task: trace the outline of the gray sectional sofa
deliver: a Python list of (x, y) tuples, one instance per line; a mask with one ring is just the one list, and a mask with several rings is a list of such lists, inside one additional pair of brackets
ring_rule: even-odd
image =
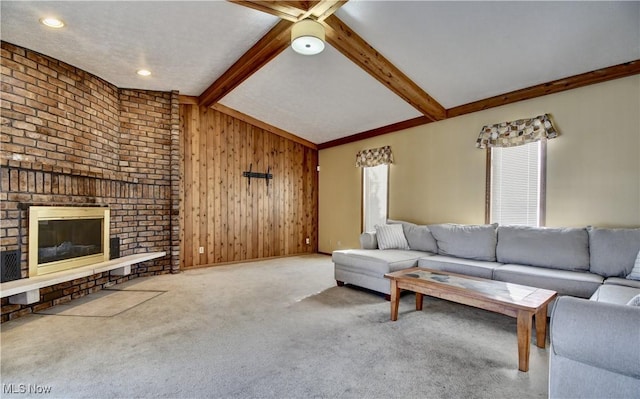
[(640, 306), (625, 306), (631, 302), (640, 302), (640, 281), (628, 278), (640, 258), (640, 229), (572, 228), (536, 228), (515, 226), (442, 224), (421, 226), (406, 222), (389, 220), (385, 230), (391, 225), (401, 225), (406, 242), (378, 245), (378, 234), (366, 233), (360, 236), (361, 249), (334, 251), (332, 255), (338, 285), (351, 284), (386, 294), (390, 294), (390, 282), (383, 277), (385, 273), (416, 266), (554, 290), (560, 294), (555, 306), (551, 306), (551, 344), (549, 394), (551, 398), (582, 397), (640, 397)]
[(640, 229), (570, 228), (537, 228), (517, 226), (441, 224), (420, 226), (407, 222), (389, 220), (388, 225), (401, 225), (408, 245), (403, 248), (379, 248), (376, 233), (365, 233), (360, 236), (361, 248), (334, 251), (332, 255), (336, 282), (340, 285), (345, 283), (355, 285), (386, 294), (390, 294), (390, 284), (383, 274), (415, 266), (555, 290), (561, 295), (589, 298), (605, 284), (631, 288), (631, 290), (620, 290), (640, 293), (640, 281), (627, 279), (640, 249)]

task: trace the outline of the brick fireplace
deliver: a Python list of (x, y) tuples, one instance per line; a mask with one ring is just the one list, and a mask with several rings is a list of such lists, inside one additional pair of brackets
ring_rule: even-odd
[(29, 246), (29, 207), (34, 206), (90, 206), (109, 209), (109, 238), (119, 237), (121, 256), (150, 251), (167, 251), (167, 257), (138, 264), (129, 276), (113, 276), (103, 273), (41, 289), (40, 302), (32, 305), (14, 305), (2, 299), (2, 322), (76, 298), (131, 278), (178, 271), (179, 195), (179, 114), (178, 93), (122, 89), (75, 67), (24, 48), (2, 42), (2, 87), (1, 92), (2, 136), (0, 164), (0, 252), (18, 251), (21, 277), (29, 276)]

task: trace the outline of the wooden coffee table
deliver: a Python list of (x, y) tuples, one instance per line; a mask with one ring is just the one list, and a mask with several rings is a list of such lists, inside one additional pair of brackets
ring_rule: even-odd
[(396, 321), (398, 317), (399, 298), (401, 290), (408, 290), (416, 293), (416, 310), (422, 310), (423, 294), (483, 309), (517, 318), (517, 327), (519, 370), (525, 372), (529, 370), (529, 361), (532, 320), (535, 315), (536, 331), (536, 343), (539, 348), (545, 348), (547, 325), (547, 306), (558, 294), (554, 291), (451, 273), (417, 267), (386, 274), (385, 277), (391, 279), (391, 320)]

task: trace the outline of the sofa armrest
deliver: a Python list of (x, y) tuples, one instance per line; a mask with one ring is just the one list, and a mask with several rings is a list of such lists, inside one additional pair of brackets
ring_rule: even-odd
[[(553, 364), (556, 357), (565, 358), (603, 370), (637, 379), (640, 379), (640, 328), (640, 307), (622, 305), (599, 302), (578, 298), (563, 296), (557, 300), (551, 316), (550, 336), (551, 340), (551, 349), (550, 370), (554, 369)], [(550, 375), (550, 381), (555, 378), (570, 379), (572, 376), (556, 376)]]
[(361, 249), (378, 249), (378, 245), (377, 241), (376, 234), (375, 232), (365, 232), (360, 235), (360, 241)]

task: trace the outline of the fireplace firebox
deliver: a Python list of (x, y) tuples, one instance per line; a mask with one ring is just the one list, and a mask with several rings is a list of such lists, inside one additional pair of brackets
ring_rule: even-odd
[(58, 207), (30, 206), (29, 211), (29, 277), (83, 266), (109, 260), (109, 208), (103, 207)]

